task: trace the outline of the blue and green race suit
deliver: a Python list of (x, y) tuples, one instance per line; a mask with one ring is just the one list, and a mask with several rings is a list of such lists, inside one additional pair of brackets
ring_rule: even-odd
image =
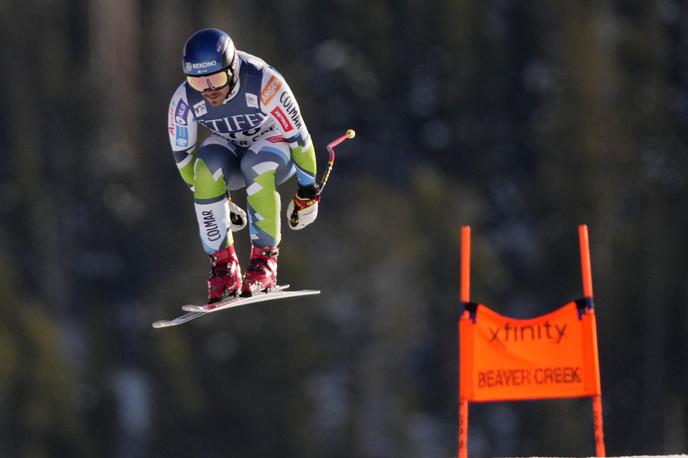
[[(169, 140), (180, 175), (193, 192), (200, 237), (206, 252), (211, 253), (233, 244), (227, 196), (230, 191), (246, 188), (250, 238), (253, 245), (258, 247), (277, 246), (281, 240), (280, 199), (276, 187), (296, 174), (299, 187), (307, 187), (315, 184), (316, 168), (315, 150), (295, 97), (281, 74), (260, 59), (238, 50), (238, 80), (223, 103), (216, 107), (206, 102), (201, 94), (184, 82), (176, 90), (169, 105), (168, 120)], [(199, 123), (210, 130), (210, 135), (197, 147)]]

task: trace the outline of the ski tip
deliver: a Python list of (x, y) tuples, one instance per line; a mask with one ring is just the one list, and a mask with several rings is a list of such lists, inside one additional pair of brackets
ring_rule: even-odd
[(168, 322), (169, 321), (164, 320), (160, 320), (152, 323), (152, 327), (158, 329), (156, 328), (161, 328), (166, 326)]

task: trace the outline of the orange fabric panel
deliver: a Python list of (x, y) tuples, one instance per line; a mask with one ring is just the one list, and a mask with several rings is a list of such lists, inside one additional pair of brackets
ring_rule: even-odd
[(580, 320), (576, 302), (571, 302), (550, 313), (531, 319), (524, 320), (505, 317), (482, 305), (478, 305), (474, 322), (466, 311), (460, 321), (460, 399), (470, 401), (489, 401), (581, 397), (601, 394), (594, 309), (586, 309)]

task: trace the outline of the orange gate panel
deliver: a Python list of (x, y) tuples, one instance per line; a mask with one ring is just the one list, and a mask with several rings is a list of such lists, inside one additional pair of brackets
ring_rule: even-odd
[(514, 319), (499, 314), (483, 305), (478, 305), (473, 312), (465, 313), (460, 322), (460, 360), (462, 367), (460, 385), (460, 399), (471, 401), (492, 401), (580, 397), (601, 394), (597, 357), (596, 340), (590, 333), (595, 329), (595, 317), (592, 309), (571, 302), (554, 311), (532, 319)]

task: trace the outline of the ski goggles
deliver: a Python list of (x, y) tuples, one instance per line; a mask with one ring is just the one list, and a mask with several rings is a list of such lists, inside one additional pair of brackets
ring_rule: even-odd
[(197, 91), (202, 92), (206, 90), (217, 90), (222, 88), (229, 84), (229, 73), (227, 69), (225, 69), (209, 75), (195, 76), (187, 76), (187, 81), (190, 86)]

